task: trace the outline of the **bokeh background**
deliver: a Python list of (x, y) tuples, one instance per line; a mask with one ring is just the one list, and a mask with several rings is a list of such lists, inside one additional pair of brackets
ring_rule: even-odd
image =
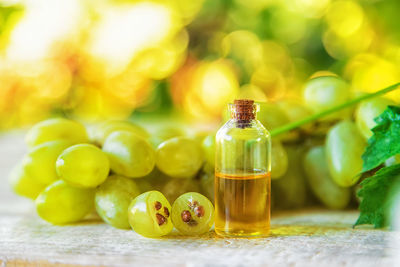
[[(400, 28), (399, 22), (400, 0), (195, 0), (132, 1), (78, 0), (29, 0), (25, 1), (3, 0), (0, 4), (0, 130), (29, 126), (48, 117), (61, 115), (87, 122), (94, 122), (106, 119), (137, 118), (143, 120), (173, 118), (190, 123), (200, 123), (214, 127), (220, 124), (227, 103), (238, 97), (274, 102), (289, 98), (301, 101), (301, 93), (304, 83), (311, 77), (332, 72), (348, 81), (352, 92), (373, 92), (400, 80)], [(388, 95), (398, 101), (400, 97), (399, 92)]]

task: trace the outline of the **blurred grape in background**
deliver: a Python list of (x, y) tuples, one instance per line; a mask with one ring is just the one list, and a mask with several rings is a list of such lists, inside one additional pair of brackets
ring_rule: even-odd
[[(202, 149), (196, 156), (200, 161), (191, 167), (190, 172), (177, 175), (184, 179), (176, 183), (173, 170), (167, 171), (160, 162), (152, 163), (155, 168), (146, 170), (145, 188), (165, 189), (171, 202), (177, 197), (174, 192), (187, 192), (182, 187), (201, 192), (212, 200), (213, 174), (213, 134), (227, 118), (227, 104), (236, 98), (249, 98), (261, 103), (260, 121), (270, 130), (366, 93), (374, 92), (400, 80), (400, 24), (398, 20), (400, 1), (396, 0), (165, 0), (144, 1), (113, 0), (5, 0), (0, 3), (0, 131), (28, 126), (51, 117), (64, 117), (79, 121), (87, 126), (90, 142), (102, 147), (108, 135), (115, 131), (128, 130), (148, 140), (157, 156), (161, 153), (159, 145), (168, 140), (194, 140), (192, 152)], [(330, 208), (342, 209), (356, 204), (354, 183), (362, 178), (353, 176), (361, 171), (359, 158), (374, 125), (373, 119), (389, 105), (400, 103), (400, 93), (398, 89), (381, 98), (324, 118), (317, 122), (275, 138), (272, 176), (273, 204), (275, 208), (294, 208), (322, 204)], [(350, 135), (355, 148), (344, 147), (343, 141)], [(334, 192), (341, 200), (338, 204), (327, 192)], [(122, 120), (134, 121), (135, 125), (125, 124)], [(112, 125), (103, 121), (121, 121)]]

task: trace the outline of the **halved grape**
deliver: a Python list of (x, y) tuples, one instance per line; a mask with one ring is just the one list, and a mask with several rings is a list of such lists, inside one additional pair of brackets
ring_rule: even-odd
[(9, 176), (9, 181), (12, 188), (15, 193), (19, 195), (33, 199), (35, 199), (39, 194), (42, 191), (46, 188), (46, 184), (39, 183), (36, 179), (34, 179), (26, 172), (24, 166), (21, 164), (17, 164), (12, 170)]
[[(350, 99), (350, 94), (349, 85), (342, 79), (338, 77), (330, 76), (323, 76), (321, 77), (313, 78), (306, 83), (303, 93), (303, 98), (306, 105), (315, 112), (320, 112), (327, 109), (339, 104), (343, 103)], [(339, 112), (336, 112), (330, 115), (324, 117), (320, 120), (326, 120), (339, 119), (344, 117), (348, 117), (350, 113), (348, 108)]]
[(59, 155), (67, 148), (71, 145), (70, 141), (64, 140), (58, 140), (54, 141), (50, 141), (36, 146), (25, 155), (23, 159), (23, 163), (25, 170), (27, 174), (38, 182), (47, 185), (59, 179), (56, 170), (56, 162)]
[(202, 146), (206, 162), (210, 165), (213, 166), (215, 165), (215, 135), (209, 135), (205, 137), (202, 142)]
[(367, 139), (371, 137), (372, 133), (371, 129), (376, 126), (376, 122), (373, 120), (377, 117), (386, 109), (388, 105), (395, 105), (395, 102), (391, 100), (386, 98), (381, 97), (379, 98), (374, 98), (362, 102), (358, 105), (355, 116), (357, 126), (363, 136)]
[(172, 209), (172, 220), (175, 227), (182, 233), (188, 235), (198, 235), (203, 234), (209, 231), (212, 226), (214, 222), (214, 208), (211, 202), (204, 196), (198, 193), (194, 192), (190, 192), (184, 194), (177, 198), (173, 204)]
[(309, 150), (304, 158), (304, 169), (311, 189), (315, 195), (323, 204), (329, 208), (334, 209), (343, 209), (349, 204), (351, 195), (351, 190), (348, 188), (340, 187), (335, 183), (330, 175), (325, 155), (325, 148), (322, 146), (318, 146)]
[(139, 195), (140, 193), (139, 189), (136, 184), (133, 180), (122, 176), (116, 175), (110, 175), (107, 179), (101, 186), (96, 189), (95, 200), (96, 211), (103, 220), (114, 227), (124, 229), (129, 229), (130, 227), (128, 219), (128, 208), (133, 199)]
[(110, 168), (109, 165), (109, 160), (104, 152), (96, 146), (88, 144), (78, 144), (70, 147), (63, 151), (57, 160), (56, 165), (57, 173), (61, 179), (74, 186), (81, 187), (96, 187), (105, 181), (109, 173)]
[(172, 177), (183, 178), (189, 178), (194, 176), (198, 172), (201, 167), (203, 163), (203, 153), (201, 147), (195, 140), (183, 137), (175, 137), (164, 142), (160, 144), (156, 151), (156, 164), (159, 169), (166, 174)]
[(154, 238), (166, 235), (171, 232), (173, 228), (173, 224), (170, 217), (171, 205), (162, 193), (158, 191), (149, 191), (138, 196), (133, 200), (128, 209), (128, 214), (129, 222), (133, 230), (137, 233), (143, 236), (148, 237)]
[(279, 140), (276, 140), (272, 142), (271, 149), (271, 177), (272, 179), (276, 179), (282, 177), (286, 172), (288, 168), (288, 158), (287, 153), (285, 149)]
[(153, 170), (155, 163), (155, 158), (154, 151), (150, 144), (144, 139), (133, 133), (126, 131), (116, 131), (109, 135), (105, 141), (102, 149), (107, 155), (110, 161), (111, 170), (118, 174), (133, 178), (146, 176), (148, 174)]
[(30, 147), (35, 146), (41, 144), (45, 142), (57, 140), (67, 140), (74, 144), (88, 142), (88, 138), (85, 127), (78, 122), (62, 118), (53, 118), (38, 123), (31, 128), (28, 132), (26, 138), (26, 142)]
[(104, 143), (107, 137), (112, 133), (116, 131), (128, 131), (133, 133), (143, 138), (149, 138), (149, 134), (144, 128), (129, 121), (125, 121), (111, 120), (112, 121), (107, 121), (97, 126), (95, 126), (93, 130), (91, 135), (91, 139), (96, 143), (102, 146)]
[(332, 127), (328, 133), (326, 141), (326, 156), (330, 173), (333, 179), (339, 186), (346, 187), (354, 185), (359, 179), (363, 164), (362, 158), (361, 158), (366, 146), (364, 139), (359, 132), (356, 126), (352, 121), (345, 120)]
[(43, 219), (53, 224), (64, 224), (77, 222), (83, 219), (87, 214), (93, 210), (94, 206), (94, 194), (95, 190), (93, 189), (78, 188), (71, 186), (64, 181), (59, 180), (46, 187), (46, 189), (40, 193), (35, 202), (38, 215)]

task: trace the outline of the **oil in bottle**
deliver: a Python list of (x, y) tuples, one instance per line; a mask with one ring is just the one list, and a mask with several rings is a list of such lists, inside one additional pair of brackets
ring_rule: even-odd
[(234, 104), (230, 104), (231, 118), (218, 132), (216, 138), (215, 196), (215, 230), (217, 234), (224, 236), (242, 237), (264, 236), (268, 235), (270, 226), (270, 155), (271, 145), (270, 136), (268, 132), (256, 118), (256, 113), (259, 106), (251, 100), (235, 100)]

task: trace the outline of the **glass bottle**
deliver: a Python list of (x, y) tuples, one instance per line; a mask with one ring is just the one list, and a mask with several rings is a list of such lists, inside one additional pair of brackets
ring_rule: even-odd
[(217, 132), (216, 139), (215, 187), (215, 229), (216, 233), (223, 236), (240, 237), (264, 236), (268, 235), (270, 227), (270, 197), (271, 141), (270, 134), (256, 118), (256, 114), (260, 107), (251, 100), (235, 100), (233, 104), (229, 104), (231, 119)]

